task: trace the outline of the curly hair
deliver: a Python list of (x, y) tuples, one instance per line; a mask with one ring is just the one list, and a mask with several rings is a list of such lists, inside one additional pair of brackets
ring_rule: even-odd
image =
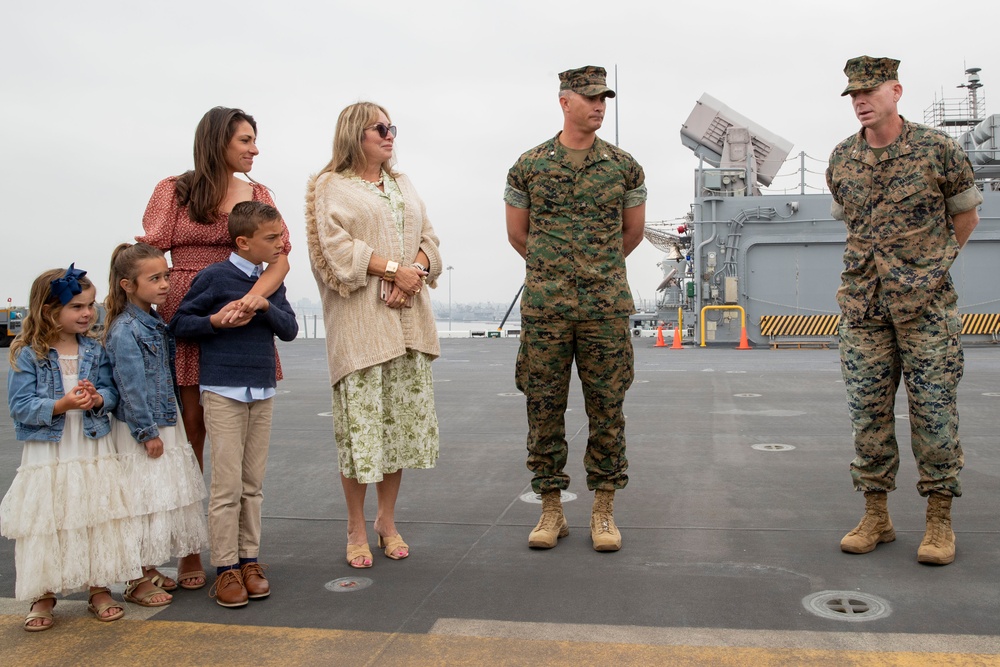
[[(42, 359), (47, 356), (61, 329), (59, 317), (64, 306), (52, 292), (51, 282), (65, 275), (65, 267), (47, 270), (35, 279), (30, 289), (28, 311), (24, 319), (22, 329), (11, 344), (9, 354), (11, 368), (17, 371), (22, 370), (16, 365), (17, 356), (21, 349), (28, 347), (34, 350), (38, 359)], [(85, 275), (77, 279), (82, 290), (93, 288), (93, 283)]]

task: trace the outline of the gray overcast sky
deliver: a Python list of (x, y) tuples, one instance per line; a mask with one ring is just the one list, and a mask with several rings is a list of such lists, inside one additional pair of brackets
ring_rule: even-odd
[[(991, 35), (997, 23), (980, 2), (978, 16), (926, 0), (903, 3), (874, 0), (681, 3), (508, 0), (504, 2), (383, 0), (371, 3), (180, 0), (156, 3), (112, 0), (28, 2), (7, 3), (0, 40), (3, 225), (0, 298), (25, 305), (31, 280), (44, 269), (74, 262), (91, 273), (104, 296), (111, 249), (141, 231), (141, 216), (156, 181), (190, 168), (194, 128), (203, 113), (213, 105), (238, 106), (257, 118), (260, 150), (252, 176), (270, 187), (292, 233), (292, 270), (286, 282), (291, 300), (317, 297), (305, 249), (302, 208), (305, 181), (329, 160), (335, 119), (343, 106), (363, 98), (386, 106), (398, 127), (398, 168), (412, 177), (439, 235), (446, 263), (453, 266), (452, 300), (509, 303), (523, 279), (523, 262), (507, 244), (501, 198), (507, 170), (520, 153), (553, 135), (562, 126), (557, 97), (557, 72), (591, 63), (618, 70), (620, 144), (644, 165), (649, 193), (647, 220), (679, 219), (689, 208), (696, 160), (677, 135), (697, 99), (706, 92), (794, 145), (792, 157), (805, 150), (809, 169), (821, 172), (832, 146), (858, 128), (847, 99), (838, 97), (846, 82), (842, 69), (847, 58), (863, 54), (901, 59), (902, 113), (919, 122), (935, 97), (962, 97), (965, 67), (981, 67), (987, 100), (1000, 89), (1000, 51)], [(630, 280), (635, 294), (649, 300), (660, 278), (658, 251), (646, 242), (629, 257)], [(614, 141), (615, 109), (610, 106), (601, 136)], [(444, 279), (434, 299), (447, 300), (448, 282)]]

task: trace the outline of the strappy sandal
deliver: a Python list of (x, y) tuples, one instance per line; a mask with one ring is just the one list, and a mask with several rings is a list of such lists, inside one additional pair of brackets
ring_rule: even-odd
[(152, 571), (157, 573), (148, 575), (148, 579), (153, 585), (158, 587), (165, 592), (171, 592), (177, 590), (178, 586), (177, 581), (174, 581), (172, 585), (167, 585), (164, 583), (171, 580), (169, 578), (155, 570)]
[[(384, 538), (380, 535), (378, 538), (378, 548), (384, 548), (384, 554), (389, 558), (395, 560), (406, 559), (409, 555), (409, 547), (398, 533), (395, 535)], [(398, 555), (394, 552), (401, 549), (406, 549), (406, 555)]]
[[(165, 590), (153, 583), (153, 578), (145, 577), (128, 582), (123, 597), (125, 601), (144, 607), (160, 607), (168, 605), (172, 602), (172, 598), (164, 601), (152, 602), (151, 598), (157, 595), (168, 594)], [(143, 582), (148, 582), (152, 583), (152, 588), (145, 593), (139, 596), (132, 595)]]
[[(54, 617), (51, 611), (30, 611), (37, 602), (50, 599), (56, 600), (56, 596), (51, 593), (46, 593), (33, 599), (29, 608), (29, 612), (26, 617), (24, 623), (24, 630), (28, 632), (38, 632), (47, 630), (53, 627), (54, 623)], [(38, 619), (45, 619), (49, 620), (49, 624), (33, 625), (29, 625), (29, 622)]]
[[(363, 569), (370, 568), (373, 563), (372, 554), (367, 543), (362, 545), (350, 544), (347, 545), (347, 560), (350, 566), (357, 569)], [(354, 563), (355, 560), (362, 557), (365, 559), (360, 566)]]
[[(195, 571), (191, 571), (178, 574), (176, 578), (179, 586), (184, 589), (189, 590), (195, 590), (203, 588), (207, 582), (207, 576), (204, 570), (199, 570)], [(203, 580), (200, 584), (186, 584), (185, 581), (200, 578)]]
[[(95, 606), (92, 601), (94, 596), (103, 593), (110, 593), (110, 589), (106, 587), (100, 587), (91, 590), (88, 599), (88, 610), (96, 616), (97, 620), (104, 622), (111, 622), (119, 619), (124, 616), (125, 612), (123, 604), (117, 602), (112, 599), (113, 601)], [(104, 612), (110, 609), (116, 608), (120, 610), (116, 613), (107, 616), (103, 616)]]

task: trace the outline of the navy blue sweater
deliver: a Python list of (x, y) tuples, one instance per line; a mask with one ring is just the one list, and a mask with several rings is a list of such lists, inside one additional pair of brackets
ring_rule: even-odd
[(210, 265), (198, 273), (170, 323), (170, 329), (178, 337), (198, 341), (200, 348), (200, 384), (205, 385), (240, 387), (276, 387), (276, 360), (273, 338), (276, 334), (281, 340), (290, 341), (297, 337), (298, 327), (295, 315), (285, 296), (286, 292), (284, 285), (268, 298), (271, 307), (266, 311), (257, 313), (247, 325), (239, 327), (215, 329), (209, 319), (225, 305), (246, 295), (256, 282), (231, 262), (227, 260)]

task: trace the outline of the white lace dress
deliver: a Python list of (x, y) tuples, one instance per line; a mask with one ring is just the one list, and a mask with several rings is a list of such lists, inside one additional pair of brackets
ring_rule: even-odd
[(159, 566), (172, 558), (200, 552), (208, 546), (208, 536), (203, 501), (207, 494), (203, 477), (180, 420), (176, 426), (163, 426), (158, 429), (163, 445), (163, 454), (156, 458), (148, 457), (145, 446), (135, 440), (127, 423), (112, 418), (112, 435), (124, 473), (126, 487), (131, 498), (132, 510), (139, 524), (142, 562), (143, 566)]
[[(4, 536), (15, 540), (16, 599), (26, 601), (48, 591), (66, 594), (87, 590), (88, 586), (104, 586), (142, 576), (137, 522), (133, 519), (128, 490), (123, 483), (123, 472), (110, 435), (95, 440), (84, 436), (83, 411), (73, 410), (65, 413), (65, 424), (61, 442), (25, 441), (21, 464), (11, 485), (0, 506), (0, 527)], [(60, 356), (63, 386), (71, 390), (78, 384), (78, 356)]]

